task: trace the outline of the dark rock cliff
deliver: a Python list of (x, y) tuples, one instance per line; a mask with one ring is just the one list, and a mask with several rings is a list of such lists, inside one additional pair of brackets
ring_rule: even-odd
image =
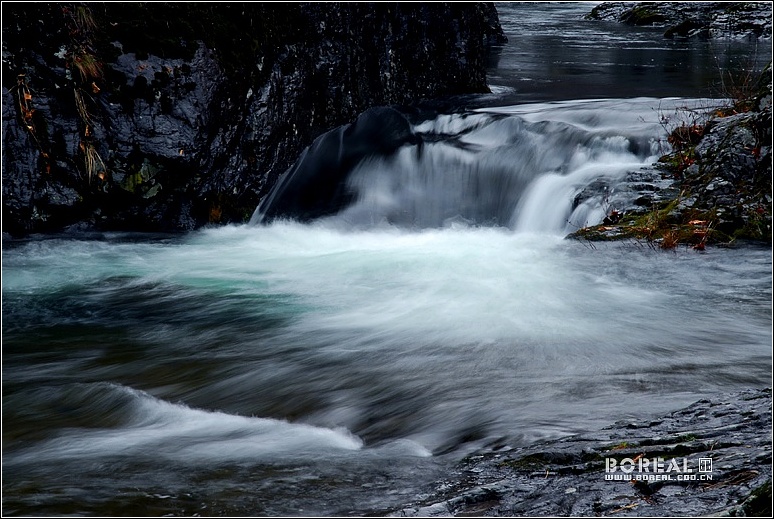
[(3, 231), (16, 235), (59, 230), (74, 225), (84, 228), (161, 231), (193, 229), (206, 223), (244, 222), (273, 184), (315, 138), (334, 127), (353, 121), (359, 113), (373, 106), (410, 103), (443, 96), (486, 91), (485, 62), (488, 45), (504, 39), (493, 4), (435, 3), (318, 3), (312, 4), (206, 3), (4, 4), (3, 14)]

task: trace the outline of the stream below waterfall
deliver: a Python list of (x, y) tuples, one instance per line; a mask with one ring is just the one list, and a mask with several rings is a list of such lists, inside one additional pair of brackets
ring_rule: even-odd
[(387, 512), (421, 496), (455, 463), (475, 449), (523, 445), (667, 412), (719, 392), (768, 386), (772, 370), (772, 257), (770, 248), (744, 244), (732, 249), (661, 251), (635, 241), (591, 244), (563, 238), (571, 230), (601, 221), (607, 209), (604, 196), (578, 202), (578, 193), (599, 180), (612, 189), (625, 174), (653, 163), (664, 150), (663, 114), (687, 106), (704, 109), (718, 102), (709, 87), (720, 63), (747, 55), (751, 42), (664, 41), (658, 28), (630, 28), (582, 20), (589, 4), (497, 4), (509, 42), (494, 55), (489, 74), (494, 93), (466, 98), (467, 108), (412, 121), (411, 131), (423, 141), (360, 162), (345, 180), (353, 200), (338, 212), (303, 223), (289, 219), (205, 229), (181, 236), (116, 233), (32, 237), (3, 243), (3, 515), (356, 515)]

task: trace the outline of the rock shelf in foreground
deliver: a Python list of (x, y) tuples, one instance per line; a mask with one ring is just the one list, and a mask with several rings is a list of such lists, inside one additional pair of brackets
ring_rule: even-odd
[[(693, 515), (746, 516), (771, 516), (772, 436), (772, 389), (744, 391), (701, 400), (690, 406), (660, 418), (618, 422), (598, 432), (539, 443), (528, 447), (487, 452), (466, 458), (446, 480), (438, 483), (432, 496), (388, 514), (395, 517), (430, 516), (677, 516)], [(710, 458), (712, 462), (712, 481), (663, 481), (649, 483), (605, 480), (606, 459), (637, 459), (638, 455), (651, 459), (662, 458), (667, 466), (673, 461), (697, 468), (699, 458)]]

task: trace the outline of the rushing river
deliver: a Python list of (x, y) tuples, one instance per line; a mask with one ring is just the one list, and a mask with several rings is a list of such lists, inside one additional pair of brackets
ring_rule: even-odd
[[(522, 445), (541, 439), (592, 430), (620, 420), (661, 414), (718, 392), (768, 385), (771, 377), (771, 250), (758, 247), (658, 250), (634, 241), (593, 245), (563, 238), (567, 232), (604, 217), (604, 199), (573, 203), (578, 192), (600, 178), (612, 186), (627, 172), (651, 163), (663, 150), (662, 114), (680, 106), (710, 107), (705, 88), (717, 61), (705, 59), (720, 44), (665, 42), (652, 27), (626, 33), (633, 43), (628, 54), (620, 27), (580, 20), (588, 5), (500, 5), (501, 20), (511, 39), (489, 71), (496, 93), (471, 99), (471, 109), (415, 122), (411, 129), (424, 143), (404, 146), (392, 155), (364, 160), (347, 179), (355, 200), (342, 211), (305, 224), (289, 221), (208, 229), (182, 236), (117, 235), (44, 237), (3, 243), (3, 514), (178, 515), (341, 515), (388, 511), (418, 497), (465, 453), (487, 446)], [(627, 67), (666, 69), (685, 60), (703, 63), (697, 73), (654, 81), (634, 78)], [(729, 43), (720, 59), (728, 59), (746, 44)], [(633, 85), (617, 96), (610, 93), (615, 85)]]

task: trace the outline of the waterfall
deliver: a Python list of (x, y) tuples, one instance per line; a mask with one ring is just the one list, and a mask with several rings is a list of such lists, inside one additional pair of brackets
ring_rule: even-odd
[[(356, 123), (355, 131), (345, 126), (318, 140), (279, 184), (268, 200), (276, 216), (305, 220), (318, 219), (356, 228), (389, 225), (412, 229), (439, 228), (457, 224), (506, 227), (515, 231), (565, 234), (584, 226), (600, 224), (610, 209), (608, 197), (628, 174), (651, 164), (664, 152), (665, 130), (660, 116), (683, 105), (702, 106), (702, 100), (640, 98), (624, 100), (611, 99), (546, 103), (484, 109), (454, 114), (444, 114), (405, 126), (395, 110)], [(359, 140), (355, 151), (342, 137), (360, 132), (371, 137), (379, 132), (373, 127), (402, 128), (389, 134), (390, 145), (366, 146)], [(296, 210), (300, 199), (313, 200), (315, 207)], [(340, 159), (331, 166), (328, 157), (348, 157), (345, 167)], [(334, 152), (323, 144), (326, 140), (338, 147)], [(321, 179), (330, 179), (328, 184), (321, 184)]]

